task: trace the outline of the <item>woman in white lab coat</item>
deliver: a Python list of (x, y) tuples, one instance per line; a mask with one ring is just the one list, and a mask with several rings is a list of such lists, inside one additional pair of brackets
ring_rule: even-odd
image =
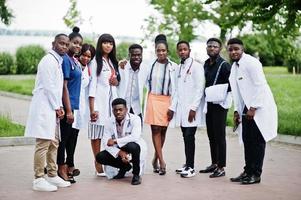
[(147, 79), (148, 83), (147, 85), (148, 91), (146, 103), (145, 122), (151, 126), (152, 134), (152, 138), (155, 151), (154, 156), (152, 163), (154, 172), (160, 175), (166, 175), (166, 163), (164, 160), (162, 150), (165, 140), (167, 128), (172, 118), (172, 113), (168, 109), (171, 104), (171, 100), (173, 96), (175, 80), (175, 69), (177, 65), (169, 60), (167, 56), (168, 54), (168, 46), (165, 35), (161, 34), (155, 38), (155, 47), (157, 58), (150, 67), (150, 72)]
[[(101, 141), (103, 134), (105, 121), (112, 116), (112, 112), (111, 103), (117, 96), (117, 91), (116, 86), (119, 84), (120, 78), (118, 67), (118, 62), (116, 58), (116, 46), (114, 38), (109, 34), (102, 34), (99, 38), (97, 43), (96, 50), (95, 59), (91, 61), (91, 73), (92, 77), (89, 88), (89, 95), (90, 117), (91, 121), (89, 124), (88, 132), (88, 136), (91, 141), (92, 150), (95, 157), (100, 150), (101, 146)], [(95, 162), (95, 166), (97, 175), (102, 175), (103, 170), (101, 165), (100, 165)]]
[(83, 44), (78, 60), (81, 65), (82, 69), (82, 76), (81, 85), (79, 110), (75, 110), (74, 113), (74, 122), (72, 125), (72, 127), (79, 130), (82, 129), (87, 128), (88, 122), (90, 120), (89, 101), (89, 84), (91, 80), (91, 70), (89, 65), (90, 61), (94, 58), (95, 54), (95, 50), (94, 46), (86, 43), (87, 44)]

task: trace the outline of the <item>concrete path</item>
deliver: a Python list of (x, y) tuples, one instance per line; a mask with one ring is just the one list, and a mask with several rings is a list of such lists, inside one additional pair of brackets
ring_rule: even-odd
[[(84, 200), (105, 199), (110, 200), (123, 198), (128, 199), (159, 200), (180, 200), (189, 199), (196, 200), (203, 199), (210, 200), (218, 199), (245, 200), (254, 199), (274, 200), (278, 199), (293, 200), (301, 200), (301, 146), (287, 145), (274, 142), (267, 144), (265, 161), (263, 170), (262, 183), (255, 185), (242, 185), (230, 182), (229, 178), (237, 175), (241, 172), (244, 163), (243, 158), (243, 149), (238, 143), (237, 137), (232, 134), (228, 134), (227, 139), (227, 161), (226, 176), (221, 178), (210, 179), (208, 174), (198, 174), (192, 178), (184, 179), (175, 174), (174, 170), (182, 165), (184, 161), (183, 143), (181, 133), (179, 129), (169, 129), (167, 134), (166, 143), (164, 147), (164, 153), (167, 164), (167, 173), (164, 177), (153, 173), (150, 162), (153, 154), (153, 149), (149, 127), (145, 125), (144, 137), (149, 147), (146, 172), (142, 179), (142, 184), (137, 186), (130, 185), (131, 177), (126, 178), (122, 180), (109, 180), (94, 175), (93, 157), (86, 131), (80, 132), (75, 158), (76, 165), (81, 171), (80, 176), (76, 179), (77, 183), (73, 184), (70, 188), (64, 188), (52, 193), (36, 192), (31, 189), (33, 177), (33, 159), (34, 145), (7, 147), (0, 147), (0, 200), (26, 200), (30, 199), (57, 200), (61, 199)], [(19, 100), (0, 96), (0, 113), (7, 112), (17, 122), (24, 124), (26, 120), (29, 102), (24, 100)], [(203, 128), (197, 131), (196, 142), (196, 146), (195, 167), (198, 172), (210, 163), (210, 157), (208, 139)]]

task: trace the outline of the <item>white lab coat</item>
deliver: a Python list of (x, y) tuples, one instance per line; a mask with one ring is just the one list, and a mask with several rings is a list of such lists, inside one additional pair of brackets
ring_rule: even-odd
[[(169, 60), (169, 64), (167, 65), (168, 71), (170, 75), (171, 80), (170, 84), (171, 90), (172, 90), (170, 96), (171, 94), (171, 101), (172, 103), (174, 96), (175, 98), (176, 76), (176, 70), (178, 67), (179, 66), (175, 63)], [(148, 65), (150, 66), (147, 69), (147, 81), (146, 86), (147, 89), (146, 96), (144, 104), (144, 111), (145, 111), (146, 110), (147, 100), (147, 94), (149, 93), (150, 83), (150, 74), (152, 65), (155, 61)], [(175, 127), (175, 118), (173, 118), (169, 123), (168, 127)], [(146, 112), (144, 112), (144, 117), (145, 119), (145, 116)]]
[(55, 130), (57, 123), (57, 119), (55, 110), (62, 107), (63, 76), (62, 69), (61, 65), (63, 60), (61, 56), (54, 51), (52, 50), (43, 57), (38, 65), (37, 74), (35, 83), (35, 87), (33, 91), (33, 95), (29, 110), (29, 113), (26, 126), (25, 133), (25, 137), (30, 137), (53, 140), (55, 139)]
[[(262, 65), (257, 59), (247, 54), (243, 53), (242, 57), (238, 62), (239, 68), (236, 63), (233, 63), (229, 80), (231, 87), (233, 96), (234, 104), (234, 110), (238, 112), (241, 118), (244, 107), (245, 105), (248, 109), (252, 107), (256, 108), (254, 119), (262, 135), (266, 142), (276, 137), (277, 133), (278, 122), (277, 109), (272, 93), (268, 85), (263, 72)], [(242, 127), (241, 122), (238, 128), (240, 138), (240, 142), (242, 142)]]
[[(187, 58), (182, 66), (180, 64), (175, 73), (176, 74), (175, 89), (175, 96), (172, 101), (172, 106), (171, 104), (170, 109), (176, 113), (174, 114), (176, 126), (188, 127), (205, 126), (205, 116), (202, 111), (204, 106), (204, 98), (203, 98), (205, 83), (204, 69), (202, 65), (196, 61), (191, 58)], [(196, 111), (196, 118), (193, 122), (189, 122), (188, 118), (190, 110)]]
[[(124, 68), (119, 70), (121, 80), (118, 87), (117, 86), (118, 96), (121, 98), (125, 99), (127, 95), (126, 92), (128, 91), (129, 81), (130, 75), (129, 77), (131, 67), (130, 62), (127, 62), (127, 63)], [(138, 77), (139, 99), (140, 101), (140, 113), (142, 113), (143, 98), (144, 93), (143, 92), (144, 87), (146, 86), (147, 80), (147, 75), (148, 71), (147, 66), (145, 66), (142, 62), (139, 68)]]
[[(141, 128), (141, 120), (138, 116), (128, 113), (127, 115), (126, 113), (125, 121), (123, 127), (123, 133), (124, 137), (120, 138), (118, 138), (116, 123), (115, 117), (110, 117), (112, 118), (108, 119), (105, 125), (103, 139), (102, 138), (103, 146), (104, 150), (108, 151), (113, 157), (117, 158), (120, 150), (118, 147), (122, 147), (128, 143), (130, 142), (134, 142), (138, 144), (139, 144), (141, 150), (140, 155), (140, 174), (143, 174), (145, 166), (147, 150), (147, 146), (144, 140), (141, 136), (142, 131)], [(119, 172), (116, 168), (106, 166), (105, 169), (106, 174), (108, 178), (111, 178)], [(117, 144), (113, 146), (108, 146), (107, 143), (109, 139), (114, 139), (116, 138), (117, 140)]]
[(81, 83), (80, 97), (79, 108), (78, 110), (74, 110), (74, 121), (72, 125), (73, 128), (78, 129), (87, 128), (88, 122), (90, 118), (89, 103), (89, 84), (91, 79), (91, 75), (90, 77), (88, 66), (86, 66), (82, 72)]
[[(91, 62), (91, 81), (89, 87), (89, 97), (93, 97), (95, 98), (94, 102), (94, 110), (99, 112), (99, 117), (97, 121), (92, 123), (99, 125), (104, 125), (107, 118), (108, 119), (111, 115), (112, 117), (111, 101), (117, 98), (117, 89), (115, 86), (111, 86), (109, 83), (109, 79), (111, 75), (111, 69), (108, 63), (103, 58), (103, 65), (102, 70), (100, 76), (97, 76), (96, 71), (97, 73), (97, 64), (95, 59), (94, 58)], [(110, 65), (113, 66), (112, 62)]]

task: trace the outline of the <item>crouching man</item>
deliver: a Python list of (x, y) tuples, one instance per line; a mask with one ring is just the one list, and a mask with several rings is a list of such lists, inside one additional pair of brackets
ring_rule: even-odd
[(119, 169), (119, 173), (112, 178), (115, 179), (119, 179), (124, 178), (126, 172), (133, 168), (133, 176), (131, 184), (136, 185), (141, 184), (140, 171), (140, 161), (141, 145), (145, 144), (144, 140), (141, 137), (141, 121), (139, 117), (135, 115), (128, 113), (128, 109), (126, 105), (126, 101), (122, 98), (118, 98), (112, 101), (112, 107), (114, 116), (109, 119), (105, 126), (103, 138), (104, 150), (100, 152), (96, 155), (96, 161), (101, 164), (111, 166)]

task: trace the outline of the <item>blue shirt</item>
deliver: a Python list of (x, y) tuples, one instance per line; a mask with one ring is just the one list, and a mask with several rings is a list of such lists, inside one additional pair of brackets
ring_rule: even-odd
[(63, 57), (62, 69), (64, 77), (64, 80), (68, 80), (67, 89), (68, 87), (69, 96), (72, 110), (78, 110), (79, 108), (80, 91), (81, 87), (81, 78), (82, 72), (81, 67), (77, 60), (73, 59), (75, 58), (69, 57), (66, 53)]

